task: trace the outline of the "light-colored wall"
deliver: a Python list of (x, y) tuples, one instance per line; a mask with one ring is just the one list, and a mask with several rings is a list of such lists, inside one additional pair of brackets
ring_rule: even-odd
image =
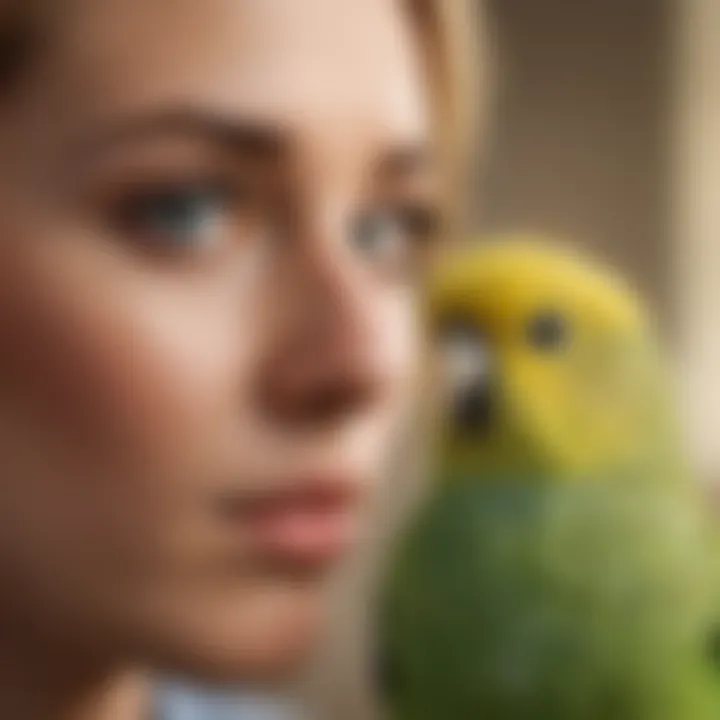
[(674, 220), (673, 287), (678, 319), (681, 369), (686, 414), (695, 457), (705, 478), (716, 483), (720, 478), (720, 3), (716, 0), (678, 0), (675, 19), (676, 33), (673, 124), (675, 140), (673, 174)]
[(494, 0), (490, 3), (499, 49), (499, 86), (493, 142), (480, 193), (485, 202), (478, 208), (483, 229), (517, 227), (566, 236), (612, 261), (634, 278), (665, 320), (670, 318), (668, 283), (669, 234), (667, 216), (668, 110), (672, 99), (668, 79), (670, 69), (668, 3), (661, 0)]

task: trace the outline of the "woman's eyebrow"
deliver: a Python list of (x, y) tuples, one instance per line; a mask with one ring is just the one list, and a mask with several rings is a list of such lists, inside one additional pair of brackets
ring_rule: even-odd
[(87, 159), (105, 152), (116, 150), (119, 146), (172, 136), (206, 140), (225, 147), (229, 151), (259, 160), (273, 160), (278, 158), (288, 146), (288, 135), (280, 126), (265, 122), (253, 121), (195, 108), (177, 107), (115, 119), (99, 129), (85, 134), (76, 150), (78, 159)]

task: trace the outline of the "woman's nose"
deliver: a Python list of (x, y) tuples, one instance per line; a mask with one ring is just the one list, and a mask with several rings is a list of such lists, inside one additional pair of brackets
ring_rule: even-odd
[(339, 424), (372, 408), (381, 395), (379, 376), (363, 369), (351, 367), (349, 363), (342, 361), (332, 364), (326, 362), (311, 371), (295, 373), (291, 376), (277, 377), (268, 386), (266, 406), (276, 422), (307, 428), (328, 427)]
[(334, 425), (369, 411), (383, 398), (391, 379), (392, 370), (383, 336), (383, 305), (381, 291), (363, 278), (362, 270), (350, 259), (329, 253), (308, 253), (295, 264), (292, 280), (279, 289), (284, 311), (272, 347), (271, 359), (264, 366), (261, 403), (274, 422), (305, 427)]

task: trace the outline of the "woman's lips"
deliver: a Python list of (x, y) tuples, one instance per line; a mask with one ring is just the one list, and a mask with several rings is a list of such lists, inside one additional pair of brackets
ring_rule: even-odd
[(315, 480), (308, 482), (293, 483), (290, 489), (252, 498), (237, 498), (226, 503), (226, 515), (233, 521), (241, 526), (243, 534), (247, 533), (252, 545), (263, 554), (285, 562), (307, 565), (324, 565), (338, 558), (352, 545), (356, 537), (359, 496), (359, 484), (340, 480)]

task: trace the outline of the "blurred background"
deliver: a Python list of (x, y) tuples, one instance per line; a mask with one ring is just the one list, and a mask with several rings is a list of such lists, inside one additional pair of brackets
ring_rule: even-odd
[[(720, 480), (720, 127), (720, 3), (715, 0), (490, 0), (486, 5), (497, 62), (489, 141), (475, 181), (473, 215), (477, 231), (517, 230), (547, 233), (577, 243), (614, 265), (634, 281), (653, 308), (673, 355), (680, 403), (685, 415), (689, 446), (700, 477), (712, 489)], [(367, 548), (343, 580), (332, 636), (302, 691), (312, 718), (362, 720), (372, 717), (363, 657), (371, 651), (363, 609), (371, 583), (371, 568), (383, 541)], [(405, 467), (394, 477), (374, 533), (380, 539), (418, 486), (418, 471)]]

